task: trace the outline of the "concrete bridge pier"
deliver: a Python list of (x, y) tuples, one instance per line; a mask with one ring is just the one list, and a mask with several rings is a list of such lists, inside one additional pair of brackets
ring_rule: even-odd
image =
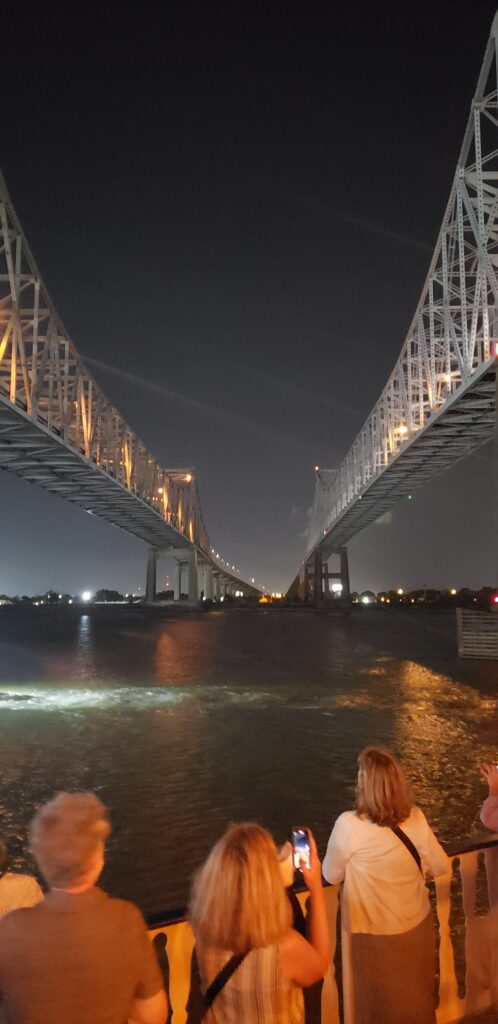
[(174, 599), (175, 603), (180, 601), (182, 597), (182, 593), (186, 592), (188, 606), (193, 607), (197, 606), (199, 602), (199, 581), (198, 576), (197, 553), (195, 548), (183, 550), (174, 554), (175, 562)]
[(148, 550), (148, 556), (146, 582), (146, 603), (154, 603), (156, 594), (157, 568), (157, 549), (150, 547)]
[(188, 592), (188, 602), (190, 606), (196, 606), (199, 602), (199, 583), (197, 559), (197, 550), (194, 548), (188, 550), (187, 568)]
[(314, 567), (312, 562), (305, 562), (304, 567), (302, 589), (302, 599), (305, 603), (309, 603), (313, 596), (314, 572)]
[(211, 566), (207, 565), (206, 567), (205, 576), (204, 595), (207, 601), (211, 601), (213, 598), (213, 594), (214, 572)]
[[(329, 553), (324, 561), (324, 568), (322, 574), (322, 584), (325, 598), (329, 600), (332, 596), (334, 583), (340, 584), (341, 588), (338, 594), (334, 599), (349, 600), (350, 596), (349, 566), (348, 561), (348, 551), (346, 547), (342, 547), (334, 552)], [(336, 569), (330, 569), (328, 561), (333, 558), (336, 560)], [(337, 566), (337, 559), (339, 559), (339, 563)]]
[(178, 557), (175, 561), (174, 593), (174, 601), (178, 603), (181, 599), (182, 589), (182, 573), (183, 563)]
[(348, 551), (346, 547), (340, 548), (340, 568), (342, 588), (341, 598), (349, 600), (351, 592), (350, 589), (349, 566), (348, 557)]
[(197, 559), (197, 552), (196, 548), (175, 549), (169, 548), (162, 550), (150, 547), (148, 551), (146, 586), (146, 604), (154, 604), (156, 597), (157, 575), (157, 563), (159, 555), (164, 554), (174, 558), (175, 563), (173, 593), (175, 603), (180, 602), (183, 593), (187, 594), (186, 606), (193, 607), (198, 606), (200, 593), (199, 580), (199, 575), (204, 569), (205, 573), (204, 591), (206, 597), (212, 589), (212, 570), (210, 566), (198, 566)]
[[(299, 595), (305, 603), (312, 604), (316, 607), (320, 606), (323, 602), (324, 597), (323, 590), (324, 566), (321, 551), (318, 549), (312, 554), (311, 558), (304, 563), (303, 579), (296, 588)], [(327, 570), (327, 564), (325, 561), (325, 574), (328, 575)]]
[[(314, 590), (314, 603), (315, 607), (321, 607), (324, 601), (323, 584), (323, 563), (321, 550), (319, 549), (314, 553), (313, 564)], [(325, 562), (325, 567), (328, 565)]]
[(207, 564), (201, 564), (198, 569), (198, 577), (199, 599), (212, 600), (213, 596), (213, 567)]

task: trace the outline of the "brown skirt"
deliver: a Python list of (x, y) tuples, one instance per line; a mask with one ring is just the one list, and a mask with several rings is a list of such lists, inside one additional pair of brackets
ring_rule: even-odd
[(435, 984), (436, 956), (434, 919), (431, 912), (416, 928), (404, 933), (393, 935), (352, 934), (351, 938), (353, 986), (355, 1009), (355, 1024), (435, 1024)]

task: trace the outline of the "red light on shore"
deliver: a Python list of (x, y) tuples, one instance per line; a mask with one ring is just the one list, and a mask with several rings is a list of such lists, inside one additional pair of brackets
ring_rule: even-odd
[(498, 358), (498, 341), (495, 341), (494, 344), (494, 354), (495, 358)]
[(497, 593), (493, 595), (492, 600), (492, 604), (498, 606), (498, 593)]
[(317, 472), (321, 469), (320, 468), (319, 465), (315, 465), (314, 467), (314, 471)]

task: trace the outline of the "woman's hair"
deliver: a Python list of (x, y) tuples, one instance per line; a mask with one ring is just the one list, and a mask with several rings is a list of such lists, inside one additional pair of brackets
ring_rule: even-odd
[(395, 826), (408, 818), (413, 806), (413, 800), (402, 768), (388, 751), (381, 748), (367, 747), (358, 755), (359, 774), (357, 788), (356, 811), (357, 815), (381, 826)]
[(61, 792), (37, 811), (30, 825), (30, 848), (47, 882), (51, 887), (66, 888), (78, 884), (85, 876), (92, 866), (93, 859), (103, 841), (109, 836), (111, 829), (105, 807), (93, 793), (69, 793)]
[(291, 927), (291, 907), (282, 882), (275, 844), (270, 834), (257, 823), (232, 824), (221, 839), (216, 843), (204, 864), (194, 879), (189, 914), (197, 941), (203, 946), (243, 953), (254, 947), (262, 948), (278, 942)]

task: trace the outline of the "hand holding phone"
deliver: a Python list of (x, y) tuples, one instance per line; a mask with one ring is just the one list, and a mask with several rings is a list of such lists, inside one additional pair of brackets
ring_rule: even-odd
[(309, 870), (311, 865), (311, 847), (309, 831), (307, 828), (294, 826), (292, 830), (293, 860), (295, 869), (302, 870), (302, 865)]
[(490, 795), (498, 795), (498, 766), (494, 763), (481, 765), (480, 770), (482, 778), (486, 781), (489, 787), (489, 791)]

